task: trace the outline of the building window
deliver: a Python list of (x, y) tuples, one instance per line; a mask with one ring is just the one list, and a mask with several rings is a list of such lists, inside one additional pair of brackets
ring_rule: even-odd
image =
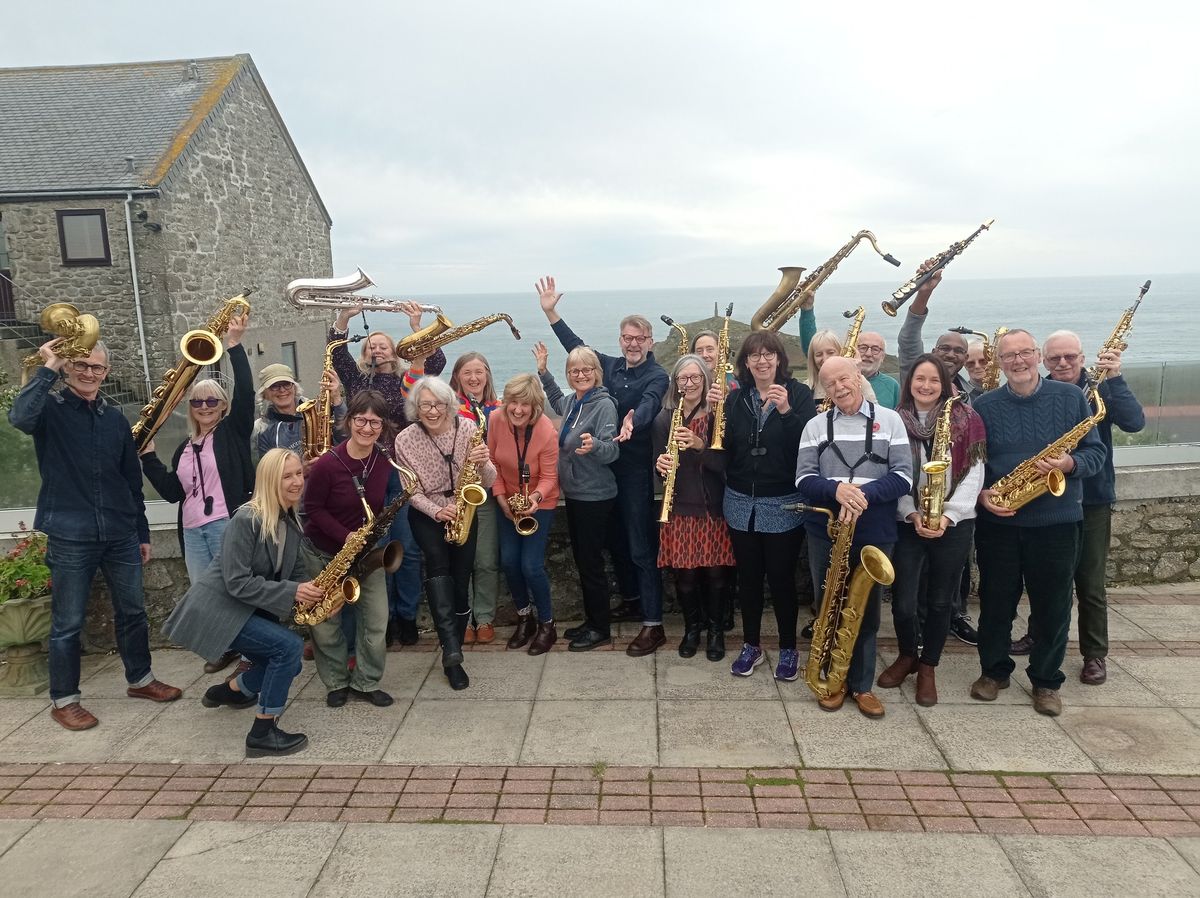
[(88, 210), (60, 210), (56, 211), (62, 261), (64, 266), (93, 266), (112, 265), (104, 209)]
[(290, 368), (297, 379), (299, 378), (298, 360), (297, 353), (297, 345), (294, 341), (281, 344), (281, 359), (282, 363)]

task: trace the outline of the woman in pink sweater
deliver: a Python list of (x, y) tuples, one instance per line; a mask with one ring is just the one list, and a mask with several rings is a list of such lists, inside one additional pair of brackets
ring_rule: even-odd
[[(559, 494), (557, 467), (559, 454), (558, 431), (544, 413), (545, 395), (536, 374), (519, 374), (506, 383), (500, 406), (490, 415), (487, 439), (488, 449), (498, 474), (493, 489), (502, 517), (498, 523), (501, 564), (519, 615), (518, 626), (506, 646), (513, 651), (527, 646), (529, 655), (544, 654), (558, 639), (553, 621), (550, 585), (545, 566), (545, 553)], [(529, 510), (514, 512), (514, 504), (519, 510), (524, 499)], [(537, 623), (531, 614), (536, 607)]]

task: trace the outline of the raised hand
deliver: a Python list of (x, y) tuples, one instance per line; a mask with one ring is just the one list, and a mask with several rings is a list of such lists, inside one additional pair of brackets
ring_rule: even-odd
[(420, 330), (421, 326), (422, 311), (418, 303), (411, 301), (407, 301), (399, 304), (399, 310), (403, 313), (408, 316), (410, 327), (413, 332)]
[(240, 344), (248, 324), (249, 312), (246, 312), (244, 315), (231, 317), (225, 339), (225, 344), (226, 348), (231, 348)]
[(628, 441), (632, 437), (634, 426), (633, 422), (634, 418), (634, 411), (631, 409), (624, 418), (619, 432), (614, 438), (614, 442), (620, 443)]
[(346, 332), (348, 328), (350, 320), (362, 311), (363, 306), (363, 302), (358, 302), (349, 308), (342, 309), (335, 320), (334, 329), (339, 332)]
[(543, 374), (547, 372), (548, 350), (543, 342), (539, 341), (534, 344), (531, 351), (535, 358), (537, 366), (538, 373)]
[(768, 389), (765, 397), (767, 402), (773, 402), (779, 414), (784, 415), (788, 413), (791, 409), (788, 394), (786, 389), (783, 385), (777, 384), (772, 384)]
[(538, 281), (535, 287), (537, 291), (541, 307), (551, 325), (561, 320), (555, 308), (563, 295), (556, 290), (555, 279), (551, 276), (546, 276)]

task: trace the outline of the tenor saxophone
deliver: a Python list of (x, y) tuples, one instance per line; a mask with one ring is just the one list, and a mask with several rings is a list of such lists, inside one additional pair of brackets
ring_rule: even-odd
[(952, 461), (951, 423), (953, 404), (963, 398), (962, 393), (952, 395), (945, 401), (935, 427), (930, 458), (921, 468), (926, 477), (926, 485), (921, 489), (920, 498), (922, 525), (931, 530), (939, 529), (943, 512)]
[(662, 505), (658, 522), (663, 525), (669, 521), (672, 508), (679, 462), (680, 449), (675, 436), (677, 429), (683, 426), (683, 395), (681, 391), (677, 396), (677, 403), (670, 420), (666, 449), (671, 458), (671, 467), (665, 479), (663, 494)]
[[(1114, 351), (1123, 352), (1128, 347), (1125, 338), (1132, 326), (1132, 320), (1144, 296), (1150, 288), (1152, 282), (1148, 279), (1142, 287), (1133, 305), (1124, 311), (1112, 333), (1100, 348), (1098, 355), (1106, 351)], [(1085, 392), (1089, 401), (1094, 405), (1098, 401), (1100, 384), (1108, 377), (1109, 372), (1097, 364), (1088, 371), (1088, 387)]]
[(469, 458), (472, 451), (483, 443), (484, 429), (477, 426), (468, 444), (466, 455), (454, 488), (455, 502), (455, 517), (445, 524), (445, 541), (457, 546), (462, 546), (467, 542), (473, 522), (476, 508), (484, 504), (488, 495), (483, 486), (477, 467)]
[[(843, 317), (853, 319), (848, 329), (847, 334), (842, 346), (841, 356), (852, 359), (857, 357), (857, 344), (862, 325), (865, 319), (865, 308), (861, 306), (854, 310), (843, 311)], [(818, 404), (818, 413), (823, 413), (829, 411), (833, 403), (831, 397), (827, 396)]]
[(728, 374), (734, 370), (730, 361), (729, 338), (729, 327), (733, 309), (733, 303), (729, 303), (724, 322), (718, 339), (717, 360), (713, 374), (720, 391), (720, 398), (714, 405), (713, 434), (709, 449), (724, 450), (723, 442), (726, 426), (725, 403), (728, 392)]
[(799, 277), (806, 270), (802, 267), (780, 267), (781, 277), (780, 284), (753, 316), (750, 327), (754, 330), (769, 330), (778, 332), (782, 327), (835, 271), (840, 263), (851, 254), (861, 241), (868, 240), (875, 252), (891, 265), (896, 266), (902, 264), (890, 254), (881, 250), (873, 233), (864, 229), (855, 234), (827, 260), (817, 267), (802, 282)]
[(990, 218), (965, 239), (951, 244), (948, 248), (937, 256), (933, 265), (926, 271), (916, 275), (893, 292), (892, 297), (882, 303), (883, 311), (890, 317), (896, 317), (897, 310), (917, 293), (923, 285), (967, 248), (984, 230), (988, 230), (995, 220)]

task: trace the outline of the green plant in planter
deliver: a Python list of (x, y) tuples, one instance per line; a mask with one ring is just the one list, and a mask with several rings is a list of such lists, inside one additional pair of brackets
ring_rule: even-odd
[(41, 648), (41, 642), (49, 635), (51, 623), (50, 598), (50, 572), (45, 562), (46, 536), (30, 532), (7, 555), (0, 559), (0, 649), (6, 649), (5, 663), (0, 670), (0, 696), (30, 696), (43, 691), (49, 687), (48, 658)]
[(47, 540), (44, 534), (26, 531), (22, 525), (22, 533), (28, 533), (0, 562), (0, 606), (13, 599), (27, 599), (47, 593), (50, 587), (50, 572), (45, 562)]

